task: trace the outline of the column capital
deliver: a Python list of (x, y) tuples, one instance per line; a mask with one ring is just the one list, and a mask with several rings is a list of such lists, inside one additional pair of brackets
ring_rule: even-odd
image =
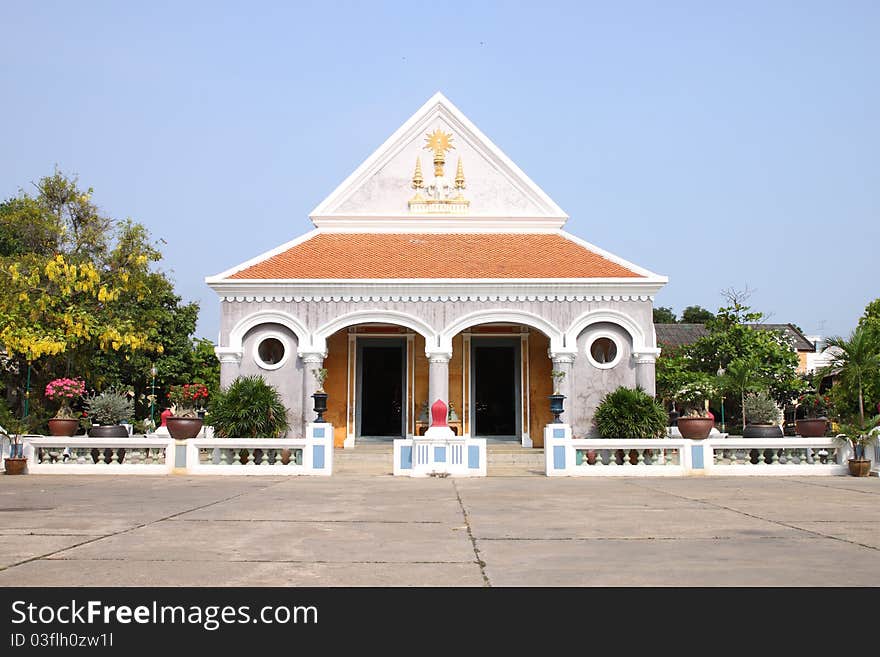
[(549, 356), (554, 364), (570, 364), (575, 362), (577, 356), (576, 352), (549, 352)]
[(656, 362), (656, 358), (660, 355), (661, 350), (657, 348), (655, 349), (645, 349), (638, 351), (634, 351), (632, 355), (637, 364), (652, 364)]
[(430, 351), (430, 352), (426, 350), (426, 356), (430, 363), (436, 363), (443, 364), (448, 363), (452, 356), (452, 353), (448, 351)]
[(322, 364), (327, 355), (327, 352), (303, 352), (299, 354), (305, 364)]
[(221, 347), (217, 346), (214, 351), (216, 356), (221, 363), (229, 363), (240, 364), (243, 356), (243, 350), (227, 347)]

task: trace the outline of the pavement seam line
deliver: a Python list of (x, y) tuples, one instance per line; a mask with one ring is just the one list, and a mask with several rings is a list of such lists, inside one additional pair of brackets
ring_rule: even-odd
[(483, 578), (485, 587), (492, 587), (491, 583), (485, 569), (485, 563), (482, 559), (471, 526), (468, 512), (464, 505), (461, 495), (455, 480), (453, 480), (452, 484), (456, 494), (457, 499), (463, 515), (469, 539), (470, 539), (475, 556), (476, 562), (478, 564), (482, 578)]
[[(53, 551), (4, 566), (0, 566), (0, 572), (35, 561), (45, 559), (54, 555), (108, 538), (125, 534), (147, 526), (168, 520), (184, 514), (196, 511), (240, 497), (253, 491), (250, 489), (228, 497), (193, 508), (184, 510), (165, 517), (161, 518), (122, 530), (103, 535)], [(276, 486), (284, 482), (277, 482), (264, 487), (261, 491), (271, 487)]]
[(815, 531), (784, 522), (767, 518), (705, 500), (686, 497), (684, 496), (643, 485), (640, 486), (637, 482), (626, 482), (638, 487), (660, 493), (663, 493), (677, 498), (694, 502), (717, 509), (727, 510), (740, 515), (751, 518), (785, 527), (814, 536), (830, 539), (880, 552), (880, 548), (844, 538), (834, 536)]

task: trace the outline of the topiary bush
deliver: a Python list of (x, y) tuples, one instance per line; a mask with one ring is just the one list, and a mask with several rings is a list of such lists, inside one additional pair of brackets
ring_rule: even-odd
[(661, 404), (639, 387), (633, 389), (621, 386), (614, 391), (606, 395), (596, 410), (594, 421), (602, 438), (656, 438), (665, 437), (668, 416)]
[(287, 417), (287, 410), (275, 388), (265, 382), (261, 376), (255, 375), (235, 379), (227, 390), (222, 390), (214, 396), (209, 406), (209, 422), (214, 427), (215, 436), (229, 438), (279, 438), (290, 429)]

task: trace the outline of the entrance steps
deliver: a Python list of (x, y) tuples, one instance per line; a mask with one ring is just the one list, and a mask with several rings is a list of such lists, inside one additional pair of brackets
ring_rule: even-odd
[[(364, 443), (348, 449), (334, 449), (334, 474), (349, 475), (391, 475), (393, 471), (393, 445), (389, 443)], [(525, 448), (518, 444), (505, 444), (489, 443), (487, 447), (487, 476), (544, 476), (544, 448)]]

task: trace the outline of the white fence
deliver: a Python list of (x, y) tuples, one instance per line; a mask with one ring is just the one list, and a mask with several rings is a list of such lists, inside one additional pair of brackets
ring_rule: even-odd
[(333, 466), (333, 428), (331, 424), (315, 423), (307, 425), (307, 437), (300, 439), (248, 439), (206, 438), (178, 441), (156, 434), (113, 438), (24, 436), (24, 456), (28, 459), (27, 472), (34, 474), (145, 474), (159, 475), (172, 473), (189, 474), (254, 475), (311, 475), (330, 476)]
[[(679, 438), (655, 439), (572, 439), (569, 425), (557, 424), (545, 427), (545, 471), (548, 476), (671, 476), (694, 475), (763, 476), (842, 475), (848, 472), (847, 460), (852, 456), (847, 442), (833, 438), (803, 438), (799, 436), (763, 439), (749, 439), (738, 437), (722, 437), (694, 440)], [(873, 447), (867, 451), (869, 459), (876, 451)]]
[(398, 476), (423, 477), (430, 476), (451, 476), (482, 477), (486, 476), (487, 460), (485, 439), (473, 439), (468, 436), (443, 438), (415, 437), (411, 436), (406, 439), (397, 439), (393, 441), (393, 475)]
[(168, 474), (173, 467), (173, 457), (174, 441), (167, 438), (140, 436), (120, 438), (95, 438), (79, 437), (26, 437), (24, 441), (24, 454), (28, 461), (27, 469), (30, 474)]
[(191, 474), (245, 475), (307, 475), (328, 476), (332, 474), (333, 460), (333, 425), (322, 423), (310, 423), (307, 428), (307, 437), (302, 439), (266, 439), (214, 438), (193, 439), (186, 441), (186, 471)]

